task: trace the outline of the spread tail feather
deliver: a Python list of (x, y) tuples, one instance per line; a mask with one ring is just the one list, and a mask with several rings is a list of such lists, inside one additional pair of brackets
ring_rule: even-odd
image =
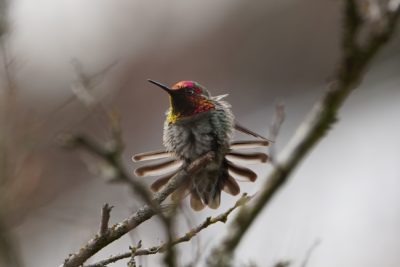
[(270, 142), (266, 140), (247, 140), (243, 141), (237, 141), (231, 142), (230, 147), (230, 149), (242, 149), (255, 148), (269, 146)]
[[(180, 200), (184, 198), (188, 192), (189, 190), (190, 183), (190, 179), (186, 179), (188, 180), (185, 182), (177, 189), (171, 194), (171, 200), (175, 202)], [(168, 183), (171, 178), (178, 172), (176, 171), (159, 178), (154, 182), (152, 183), (150, 187), (153, 192), (157, 192)]]
[(132, 161), (136, 162), (141, 161), (153, 160), (158, 159), (169, 157), (171, 157), (173, 154), (164, 150), (161, 150), (157, 151), (153, 151), (142, 153), (137, 154), (132, 157)]
[(221, 195), (221, 191), (219, 188), (212, 197), (211, 195), (210, 197), (207, 204), (211, 209), (217, 209), (220, 205)]
[(187, 179), (182, 185), (171, 194), (171, 200), (175, 202), (177, 202), (184, 198), (187, 194), (189, 190), (190, 183), (190, 179)]
[(162, 174), (167, 170), (174, 167), (178, 167), (181, 163), (181, 161), (179, 160), (173, 159), (171, 160), (166, 161), (159, 163), (153, 164), (140, 167), (135, 170), (135, 175), (139, 177), (148, 176), (152, 176)]
[[(245, 178), (253, 182), (257, 179), (257, 174), (248, 168), (237, 165), (225, 158), (220, 170), (217, 181), (214, 185), (208, 184), (212, 187), (206, 190), (204, 194), (195, 189), (192, 178), (188, 178), (186, 182), (179, 187), (176, 191), (172, 193), (171, 198), (174, 201), (178, 201), (190, 194), (190, 205), (193, 210), (198, 211), (202, 210), (206, 206), (216, 210), (220, 206), (221, 198), (221, 189), (230, 195), (237, 196), (240, 192), (240, 187), (236, 180), (228, 172), (229, 172)], [(182, 160), (172, 159), (163, 162), (140, 167), (134, 171), (137, 176), (146, 176), (157, 175), (165, 172), (172, 168), (182, 164)], [(230, 151), (226, 154), (227, 158), (249, 161), (266, 162), (268, 159), (268, 155), (259, 152), (251, 153), (243, 153), (235, 151)], [(252, 140), (250, 141), (237, 141), (231, 143), (231, 149), (251, 148), (263, 146), (267, 146), (271, 143), (266, 140)], [(165, 151), (155, 151), (135, 155), (132, 159), (135, 161), (141, 161), (165, 158), (173, 155)], [(168, 183), (171, 178), (178, 172), (176, 170), (159, 178), (152, 183), (150, 187), (152, 191), (157, 192)]]
[(158, 179), (154, 182), (152, 183), (150, 187), (153, 192), (158, 192), (164, 185), (168, 183), (168, 182), (176, 173), (177, 172), (173, 172), (173, 173), (166, 175)]
[(190, 203), (191, 207), (193, 210), (198, 211), (202, 210), (205, 206), (197, 192), (194, 190), (192, 190), (191, 193)]
[(248, 162), (254, 161), (252, 162), (259, 162), (263, 163), (267, 162), (268, 159), (268, 155), (264, 153), (259, 152), (253, 153), (241, 153), (232, 151), (228, 153), (227, 156), (232, 159), (236, 159)]
[(224, 191), (229, 194), (235, 196), (239, 194), (240, 192), (240, 187), (239, 185), (233, 177), (229, 175), (229, 176), (225, 182), (223, 186), (223, 191)]
[(237, 165), (229, 161), (227, 161), (228, 165), (228, 170), (235, 174), (248, 179), (249, 180), (253, 182), (257, 179), (257, 174), (255, 173), (251, 170), (247, 168), (240, 166)]

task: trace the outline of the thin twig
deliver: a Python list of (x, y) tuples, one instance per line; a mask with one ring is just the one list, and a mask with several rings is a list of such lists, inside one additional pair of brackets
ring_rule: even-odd
[(315, 241), (312, 245), (307, 251), (304, 259), (301, 265), (301, 267), (305, 267), (307, 266), (309, 261), (311, 257), (311, 256), (317, 247), (320, 245), (321, 241), (319, 239)]
[[(105, 235), (101, 236), (96, 236), (90, 240), (77, 252), (68, 257), (61, 266), (68, 267), (77, 267), (83, 264), (85, 261), (107, 245), (118, 239), (145, 221), (154, 216), (156, 212), (150, 205), (146, 204), (130, 216), (121, 222), (113, 225)], [(171, 178), (167, 185), (158, 192), (153, 195), (153, 202), (159, 205), (173, 192), (179, 187), (184, 180), (193, 175), (203, 167), (210, 163), (214, 159), (215, 155), (213, 151), (208, 153), (200, 157), (194, 161), (186, 168), (180, 169), (175, 176)]]
[(105, 203), (102, 208), (101, 219), (99, 234), (101, 236), (105, 235), (107, 233), (108, 229), (108, 225), (110, 218), (110, 213), (113, 207), (114, 206), (109, 206), (109, 204)]
[[(82, 68), (76, 66), (82, 64), (74, 58), (71, 62), (72, 66), (73, 65), (74, 69), (77, 73), (77, 80), (78, 78), (77, 84), (82, 87), (87, 86), (85, 89), (89, 94), (94, 94), (94, 87), (98, 85), (113, 68), (117, 63), (117, 61), (110, 63), (104, 67), (100, 70), (92, 74), (88, 75), (82, 73), (78, 73), (79, 70), (82, 70)], [(73, 95), (70, 96), (57, 106), (50, 111), (48, 116), (42, 120), (36, 123), (35, 124), (30, 131), (34, 133), (47, 127), (53, 120), (57, 119), (62, 111), (74, 104), (77, 100), (81, 100), (77, 96), (73, 89)], [(87, 84), (84, 84), (80, 77), (84, 76), (84, 80), (88, 82)], [(84, 119), (88, 118), (86, 115)]]
[[(141, 239), (135, 247), (130, 247), (130, 249), (131, 253), (130, 251), (131, 256), (129, 262), (127, 264), (128, 267), (137, 267), (136, 263), (135, 256), (136, 251), (142, 247), (142, 243)], [(104, 267), (104, 265), (102, 266)]]
[(275, 150), (276, 140), (278, 136), (280, 130), (285, 118), (285, 107), (283, 103), (280, 102), (275, 105), (275, 111), (271, 126), (270, 127), (270, 131), (269, 135), (272, 140), (274, 140), (274, 141), (271, 145), (269, 150), (270, 160), (273, 165), (277, 164), (276, 163), (276, 155)]
[(85, 88), (90, 89), (96, 87), (98, 83), (100, 83), (106, 75), (108, 73), (118, 64), (118, 60), (115, 60), (103, 67), (99, 70), (88, 76), (84, 70), (82, 63), (77, 59), (75, 58), (71, 59), (71, 63), (76, 72), (78, 76), (79, 80), (83, 82), (85, 86)]
[(113, 63), (104, 68), (100, 71), (90, 76), (85, 73), (82, 64), (76, 59), (72, 60), (72, 64), (78, 77), (78, 83), (77, 98), (80, 99), (91, 108), (98, 108), (100, 113), (105, 114), (110, 122), (111, 142), (111, 147), (103, 146), (86, 136), (82, 135), (70, 136), (66, 135), (63, 142), (73, 148), (77, 147), (82, 148), (96, 155), (106, 161), (113, 169), (116, 173), (114, 181), (124, 182), (124, 183), (128, 184), (133, 193), (140, 196), (144, 201), (156, 210), (160, 209), (157, 204), (153, 202), (151, 194), (146, 185), (130, 175), (122, 163), (122, 155), (124, 147), (119, 118), (116, 113), (108, 110), (101, 102), (96, 100), (92, 93), (93, 88), (96, 86), (96, 79), (101, 78), (114, 66), (116, 62)]
[(256, 218), (275, 195), (282, 186), (286, 182), (293, 171), (311, 150), (324, 136), (336, 121), (338, 111), (348, 96), (356, 87), (360, 81), (368, 65), (373, 57), (386, 42), (392, 37), (400, 11), (399, 7), (392, 13), (388, 13), (389, 22), (387, 27), (380, 32), (369, 36), (368, 42), (364, 46), (358, 45), (357, 38), (362, 25), (356, 4), (354, 0), (345, 0), (345, 6), (344, 31), (342, 39), (342, 56), (340, 66), (336, 75), (336, 82), (332, 84), (321, 100), (316, 103), (307, 118), (300, 126), (291, 140), (284, 150), (275, 169), (271, 172), (261, 190), (256, 201), (250, 206), (241, 210), (235, 218), (230, 228), (229, 233), (217, 247), (213, 249), (209, 259), (209, 266), (231, 266), (232, 258), (232, 254)]
[(132, 251), (117, 255), (93, 264), (83, 266), (85, 267), (103, 267), (109, 264), (114, 263), (120, 260), (136, 256), (151, 255), (165, 252), (168, 248), (168, 246), (174, 246), (181, 243), (190, 241), (194, 237), (203, 230), (210, 226), (219, 222), (226, 223), (230, 214), (236, 209), (246, 204), (251, 198), (247, 194), (243, 194), (241, 198), (236, 202), (234, 206), (230, 208), (226, 211), (215, 217), (208, 217), (204, 222), (200, 224), (196, 227), (192, 229), (182, 236), (172, 241), (171, 244), (164, 244), (157, 246), (152, 247), (145, 249), (138, 249), (133, 253)]

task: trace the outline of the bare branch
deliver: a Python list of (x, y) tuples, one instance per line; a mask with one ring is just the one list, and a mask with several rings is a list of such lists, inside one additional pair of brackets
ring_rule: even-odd
[(190, 241), (194, 237), (203, 230), (210, 226), (219, 222), (226, 223), (230, 214), (236, 209), (246, 204), (251, 198), (247, 194), (243, 194), (239, 200), (235, 204), (235, 205), (223, 213), (215, 217), (208, 217), (205, 221), (189, 231), (184, 235), (174, 240), (169, 245), (168, 243), (158, 246), (151, 247), (146, 249), (138, 249), (133, 252), (132, 251), (114, 256), (99, 262), (92, 264), (83, 266), (86, 267), (103, 267), (107, 265), (118, 261), (123, 259), (135, 257), (136, 256), (151, 255), (165, 252), (168, 248), (168, 246), (174, 246), (181, 243)]
[(78, 79), (86, 89), (91, 89), (97, 86), (98, 82), (99, 84), (103, 78), (117, 65), (118, 61), (119, 60), (115, 60), (110, 63), (101, 69), (90, 75), (87, 75), (84, 69), (82, 64), (78, 59), (74, 58), (70, 61), (78, 77)]
[(108, 229), (108, 225), (110, 217), (110, 213), (113, 207), (114, 206), (110, 206), (106, 203), (107, 204), (104, 204), (102, 208), (101, 219), (99, 234), (101, 236), (105, 235), (107, 233)]
[(344, 18), (345, 28), (342, 39), (342, 56), (340, 66), (336, 75), (336, 82), (331, 85), (321, 100), (316, 103), (306, 119), (300, 126), (291, 140), (284, 150), (273, 171), (271, 172), (261, 190), (256, 201), (250, 206), (241, 210), (234, 220), (229, 231), (229, 235), (225, 237), (220, 245), (213, 250), (210, 259), (209, 266), (231, 266), (232, 255), (237, 246), (258, 215), (287, 180), (293, 171), (311, 150), (323, 137), (337, 120), (337, 113), (350, 93), (354, 90), (360, 81), (369, 63), (378, 50), (392, 37), (400, 11), (398, 7), (394, 12), (388, 11), (387, 15), (388, 21), (387, 27), (378, 33), (371, 33), (366, 44), (362, 46), (358, 43), (357, 38), (362, 25), (356, 4), (354, 0), (345, 0)]
[(274, 140), (275, 141), (279, 133), (281, 126), (282, 125), (285, 118), (285, 107), (283, 103), (280, 102), (275, 105), (275, 112), (274, 117), (270, 130), (270, 135), (273, 141)]
[[(123, 143), (119, 118), (116, 112), (109, 111), (101, 102), (97, 101), (91, 93), (92, 89), (96, 86), (95, 79), (104, 76), (115, 64), (114, 62), (99, 72), (90, 76), (86, 75), (82, 65), (78, 60), (74, 59), (72, 63), (78, 77), (78, 88), (76, 92), (78, 99), (80, 99), (89, 106), (93, 108), (98, 108), (100, 112), (106, 115), (110, 123), (111, 137), (111, 146), (103, 146), (86, 136), (82, 135), (71, 136), (65, 135), (63, 139), (63, 144), (67, 145), (72, 148), (82, 148), (104, 160), (114, 169), (116, 173), (114, 181), (122, 182), (128, 184), (133, 193), (138, 195), (148, 204), (156, 210), (160, 209), (157, 204), (153, 202), (151, 194), (146, 185), (133, 177), (128, 173), (122, 163), (122, 155), (124, 147), (124, 143)], [(82, 98), (78, 98), (80, 94)]]
[[(152, 208), (151, 206), (146, 204), (130, 216), (121, 222), (113, 225), (105, 235), (101, 236), (96, 236), (90, 240), (77, 252), (68, 257), (61, 266), (68, 267), (77, 267), (81, 265), (89, 258), (97, 252), (109, 244), (118, 239), (145, 221), (156, 215), (157, 211)], [(208, 152), (208, 153), (195, 160), (186, 168), (180, 169), (177, 174), (172, 177), (168, 184), (158, 192), (153, 195), (152, 202), (158, 205), (162, 203), (168, 196), (178, 188), (185, 179), (194, 174), (213, 160), (216, 155), (212, 152)]]

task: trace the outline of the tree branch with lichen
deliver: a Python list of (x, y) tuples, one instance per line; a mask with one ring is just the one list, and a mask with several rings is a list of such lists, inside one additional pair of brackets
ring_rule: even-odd
[(112, 256), (107, 259), (98, 262), (93, 264), (86, 265), (83, 267), (103, 267), (109, 264), (114, 263), (120, 260), (133, 257), (147, 255), (151, 255), (165, 252), (169, 246), (174, 246), (181, 243), (190, 241), (194, 237), (203, 230), (214, 224), (219, 222), (226, 223), (231, 213), (238, 208), (246, 204), (251, 198), (247, 194), (243, 194), (241, 198), (236, 202), (234, 206), (230, 208), (226, 211), (214, 217), (207, 217), (205, 221), (200, 224), (196, 227), (192, 229), (182, 236), (174, 240), (170, 244), (166, 243), (158, 246), (151, 247), (146, 249), (137, 249), (137, 247), (131, 248), (131, 251), (114, 256)]

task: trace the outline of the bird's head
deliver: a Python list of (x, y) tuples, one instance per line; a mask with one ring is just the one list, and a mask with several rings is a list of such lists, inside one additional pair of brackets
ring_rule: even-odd
[(188, 117), (204, 112), (215, 109), (215, 105), (210, 99), (210, 95), (206, 88), (196, 82), (192, 81), (182, 81), (175, 84), (171, 88), (153, 80), (148, 81), (156, 85), (161, 88), (169, 94), (170, 100), (170, 110), (167, 118), (169, 122), (173, 123), (181, 118)]

